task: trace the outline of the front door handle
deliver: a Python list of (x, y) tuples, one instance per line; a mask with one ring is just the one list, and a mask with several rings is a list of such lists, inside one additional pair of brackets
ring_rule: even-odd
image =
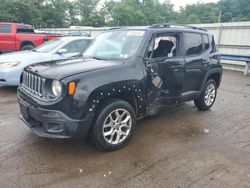
[(173, 69), (180, 69), (184, 66), (180, 65), (174, 65), (170, 67)]
[(171, 65), (171, 69), (175, 72), (177, 72), (182, 71), (180, 70), (184, 67), (181, 65), (173, 65), (172, 67)]

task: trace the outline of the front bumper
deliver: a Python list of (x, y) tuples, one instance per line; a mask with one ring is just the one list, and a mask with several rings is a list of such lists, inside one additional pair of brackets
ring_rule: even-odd
[(79, 120), (72, 119), (63, 113), (59, 111), (51, 110), (35, 107), (19, 97), (18, 101), (20, 108), (21, 113), (19, 116), (22, 121), (36, 134), (41, 137), (54, 138), (83, 138), (87, 135), (95, 115), (87, 115), (85, 119)]
[(0, 84), (4, 86), (18, 86), (20, 82), (20, 78), (22, 73), (22, 70), (21, 69), (11, 68), (12, 69), (6, 68), (0, 68)]

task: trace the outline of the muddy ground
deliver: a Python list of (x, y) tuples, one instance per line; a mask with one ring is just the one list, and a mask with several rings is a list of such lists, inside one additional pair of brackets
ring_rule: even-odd
[(120, 187), (165, 187), (182, 188), (195, 187), (200, 188), (221, 187), (250, 187), (250, 77), (244, 77), (243, 73), (224, 71), (222, 84), (218, 92), (217, 100), (212, 109), (206, 112), (197, 111), (192, 102), (180, 106), (170, 110), (164, 110), (154, 116), (146, 118), (138, 122), (138, 127), (136, 133), (127, 147), (115, 152), (102, 152), (93, 147), (90, 142), (70, 140), (52, 140), (40, 138), (32, 133), (26, 125), (17, 118), (19, 111), (16, 98), (16, 88), (6, 87), (0, 87), (0, 187)]

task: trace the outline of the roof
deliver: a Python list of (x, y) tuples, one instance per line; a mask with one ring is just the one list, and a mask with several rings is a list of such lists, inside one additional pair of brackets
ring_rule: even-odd
[(178, 31), (182, 30), (189, 31), (206, 32), (207, 32), (207, 30), (203, 28), (199, 27), (192, 26), (188, 25), (181, 25), (175, 24), (164, 23), (160, 24), (154, 24), (150, 26), (139, 26), (117, 27), (111, 28), (108, 30), (121, 29), (127, 29), (140, 30), (138, 29), (147, 30), (162, 30), (164, 29), (174, 31), (178, 30)]

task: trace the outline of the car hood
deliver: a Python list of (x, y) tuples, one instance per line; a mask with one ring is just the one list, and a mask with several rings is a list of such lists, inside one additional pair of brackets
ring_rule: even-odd
[[(23, 61), (29, 59), (29, 60), (32, 59), (39, 57), (40, 57), (44, 54), (32, 51), (18, 51), (20, 52), (16, 52), (8, 53), (0, 55), (0, 63), (4, 62), (19, 61)], [(48, 55), (47, 53), (46, 55)]]
[(18, 62), (16, 61), (22, 62), (17, 66), (22, 69), (27, 66), (36, 63), (43, 62), (51, 60), (51, 54), (49, 53), (42, 53), (30, 51), (19, 51), (21, 52), (16, 52), (0, 55), (0, 64), (4, 62)]
[(55, 61), (45, 62), (28, 66), (26, 69), (29, 72), (33, 72), (43, 77), (47, 78), (60, 80), (66, 77), (77, 74), (86, 72), (108, 68), (121, 65), (123, 63), (121, 62), (115, 62), (102, 60), (88, 59), (79, 58), (79, 59)]

